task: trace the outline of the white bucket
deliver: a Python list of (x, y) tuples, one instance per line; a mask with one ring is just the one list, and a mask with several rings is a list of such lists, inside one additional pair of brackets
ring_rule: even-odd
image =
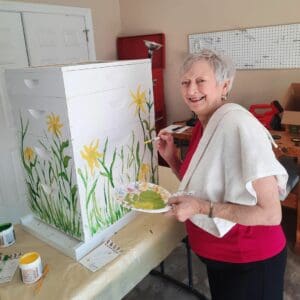
[(19, 266), (21, 271), (22, 279), (25, 284), (28, 284), (33, 283), (37, 281), (41, 278), (43, 270), (42, 265), (41, 258), (38, 252), (30, 252), (25, 254), (19, 259)]
[(0, 248), (8, 247), (8, 246), (12, 245), (15, 241), (15, 236), (13, 226), (11, 223), (8, 223), (4, 224), (0, 224)]

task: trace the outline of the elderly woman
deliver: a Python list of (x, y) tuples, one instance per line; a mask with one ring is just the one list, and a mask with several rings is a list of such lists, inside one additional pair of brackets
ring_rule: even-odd
[(179, 158), (170, 133), (160, 131), (157, 145), (158, 151), (181, 181), (180, 190), (185, 192), (176, 197), (172, 197), (169, 201), (173, 208), (168, 214), (174, 215), (180, 222), (185, 222), (191, 248), (206, 265), (212, 299), (241, 300), (278, 300), (283, 298), (283, 280), (286, 261), (286, 240), (280, 224), (281, 216), (280, 196), (284, 194), (288, 174), (276, 159), (272, 150), (272, 138), (267, 130), (246, 110), (240, 106), (226, 101), (231, 88), (235, 73), (234, 66), (228, 58), (212, 50), (204, 49), (200, 53), (189, 55), (184, 62), (181, 72), (181, 94), (186, 104), (198, 117), (199, 121), (194, 128), (189, 150), (184, 161)]

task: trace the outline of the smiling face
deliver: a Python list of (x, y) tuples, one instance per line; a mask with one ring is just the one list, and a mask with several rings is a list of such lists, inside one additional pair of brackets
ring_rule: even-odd
[(221, 106), (225, 102), (222, 100), (222, 96), (226, 95), (228, 90), (228, 81), (217, 83), (214, 71), (210, 64), (205, 60), (200, 60), (193, 63), (188, 71), (184, 73), (181, 79), (181, 93), (185, 102), (192, 111), (195, 112), (201, 121), (206, 124), (208, 120), (215, 110)]

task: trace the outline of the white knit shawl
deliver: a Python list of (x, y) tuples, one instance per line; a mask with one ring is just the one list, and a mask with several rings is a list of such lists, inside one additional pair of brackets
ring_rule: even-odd
[[(182, 191), (194, 192), (196, 197), (214, 202), (229, 202), (244, 205), (254, 205), (258, 202), (254, 188), (253, 190), (252, 182), (256, 179), (273, 175), (276, 177), (280, 195), (286, 194), (286, 185), (288, 178), (287, 172), (277, 160), (272, 149), (273, 138), (263, 125), (249, 112), (238, 104), (228, 103), (221, 106), (211, 117), (204, 131), (203, 135), (180, 185), (179, 190)], [(236, 224), (230, 221), (219, 218), (209, 218), (205, 215), (197, 214), (189, 218), (195, 225), (218, 237), (223, 236)]]

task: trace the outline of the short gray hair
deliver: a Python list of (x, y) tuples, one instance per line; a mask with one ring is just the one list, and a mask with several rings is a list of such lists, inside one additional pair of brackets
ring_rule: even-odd
[(203, 48), (197, 53), (193, 54), (189, 54), (185, 59), (181, 67), (180, 72), (181, 76), (187, 72), (192, 66), (195, 63), (202, 60), (207, 61), (214, 70), (215, 77), (218, 84), (228, 80), (229, 81), (228, 92), (230, 92), (235, 75), (235, 67), (232, 61), (229, 57), (214, 50), (210, 49)]

